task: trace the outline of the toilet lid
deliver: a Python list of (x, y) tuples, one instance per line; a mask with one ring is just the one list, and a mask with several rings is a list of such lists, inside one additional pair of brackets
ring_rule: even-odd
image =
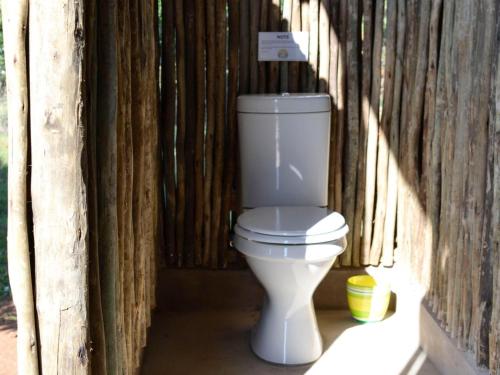
[(236, 234), (251, 240), (268, 243), (293, 244), (321, 243), (326, 242), (333, 241), (342, 237), (348, 232), (348, 227), (344, 218), (338, 213), (325, 208), (315, 207), (260, 207), (248, 211), (239, 216), (234, 229)]

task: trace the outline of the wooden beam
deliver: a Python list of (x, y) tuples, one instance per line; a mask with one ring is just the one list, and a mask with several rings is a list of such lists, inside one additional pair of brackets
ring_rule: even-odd
[(28, 0), (14, 2), (2, 1), (2, 14), (4, 37), (5, 65), (6, 70), (9, 138), (8, 185), (8, 258), (9, 278), (13, 300), (16, 307), (17, 321), (17, 371), (22, 374), (34, 375), (39, 373), (38, 360), (38, 347), (36, 329), (35, 308), (33, 292), (32, 267), (30, 261), (30, 247), (28, 237), (27, 187), (28, 165), (28, 136), (29, 132), (28, 117), (29, 113), (26, 44), (26, 34), (28, 18)]

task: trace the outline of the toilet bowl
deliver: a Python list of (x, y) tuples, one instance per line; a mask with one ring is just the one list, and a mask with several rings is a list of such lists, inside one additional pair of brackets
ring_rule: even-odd
[(270, 95), (244, 95), (237, 98), (241, 175), (241, 202), (246, 211), (238, 217), (234, 230), (234, 247), (245, 255), (248, 265), (267, 292), (259, 320), (251, 334), (251, 347), (256, 355), (269, 362), (290, 365), (308, 363), (316, 360), (322, 354), (322, 341), (316, 320), (312, 297), (316, 288), (332, 266), (336, 257), (345, 250), (348, 228), (342, 215), (325, 208), (328, 201), (328, 181), (330, 142), (330, 118), (331, 98), (324, 94), (274, 94)]
[(312, 298), (314, 291), (333, 264), (337, 256), (344, 251), (346, 243), (345, 236), (348, 230), (344, 218), (337, 213), (318, 207), (260, 207), (248, 211), (239, 217), (235, 227), (234, 246), (245, 255), (248, 264), (266, 291), (266, 295), (260, 318), (251, 335), (251, 347), (255, 354), (269, 362), (291, 365), (308, 363), (316, 360), (322, 354), (322, 342), (316, 320)]

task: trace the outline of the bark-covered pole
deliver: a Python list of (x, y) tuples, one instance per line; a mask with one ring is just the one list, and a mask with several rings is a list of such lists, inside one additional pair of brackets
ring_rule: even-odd
[(85, 374), (90, 373), (89, 358), (89, 332), (88, 267), (89, 247), (85, 135), (86, 125), (84, 120), (87, 107), (85, 100), (85, 52), (86, 44), (84, 28), (85, 3), (73, 0), (64, 0), (53, 2), (34, 0), (30, 2), (29, 31), (30, 81), (32, 153), (32, 197), (36, 267), (36, 299), (39, 327), (42, 373)]
[(9, 276), (12, 293), (17, 313), (17, 350), (18, 372), (22, 374), (38, 374), (37, 346), (35, 316), (28, 236), (26, 191), (27, 187), (28, 141), (28, 92), (26, 50), (25, 42), (28, 8), (28, 1), (2, 1), (5, 61), (7, 77), (9, 141), (8, 206), (8, 256)]

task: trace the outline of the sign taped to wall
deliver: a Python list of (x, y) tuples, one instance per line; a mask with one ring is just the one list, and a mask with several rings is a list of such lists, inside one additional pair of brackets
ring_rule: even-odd
[(309, 37), (309, 32), (259, 32), (258, 47), (258, 61), (308, 61)]

